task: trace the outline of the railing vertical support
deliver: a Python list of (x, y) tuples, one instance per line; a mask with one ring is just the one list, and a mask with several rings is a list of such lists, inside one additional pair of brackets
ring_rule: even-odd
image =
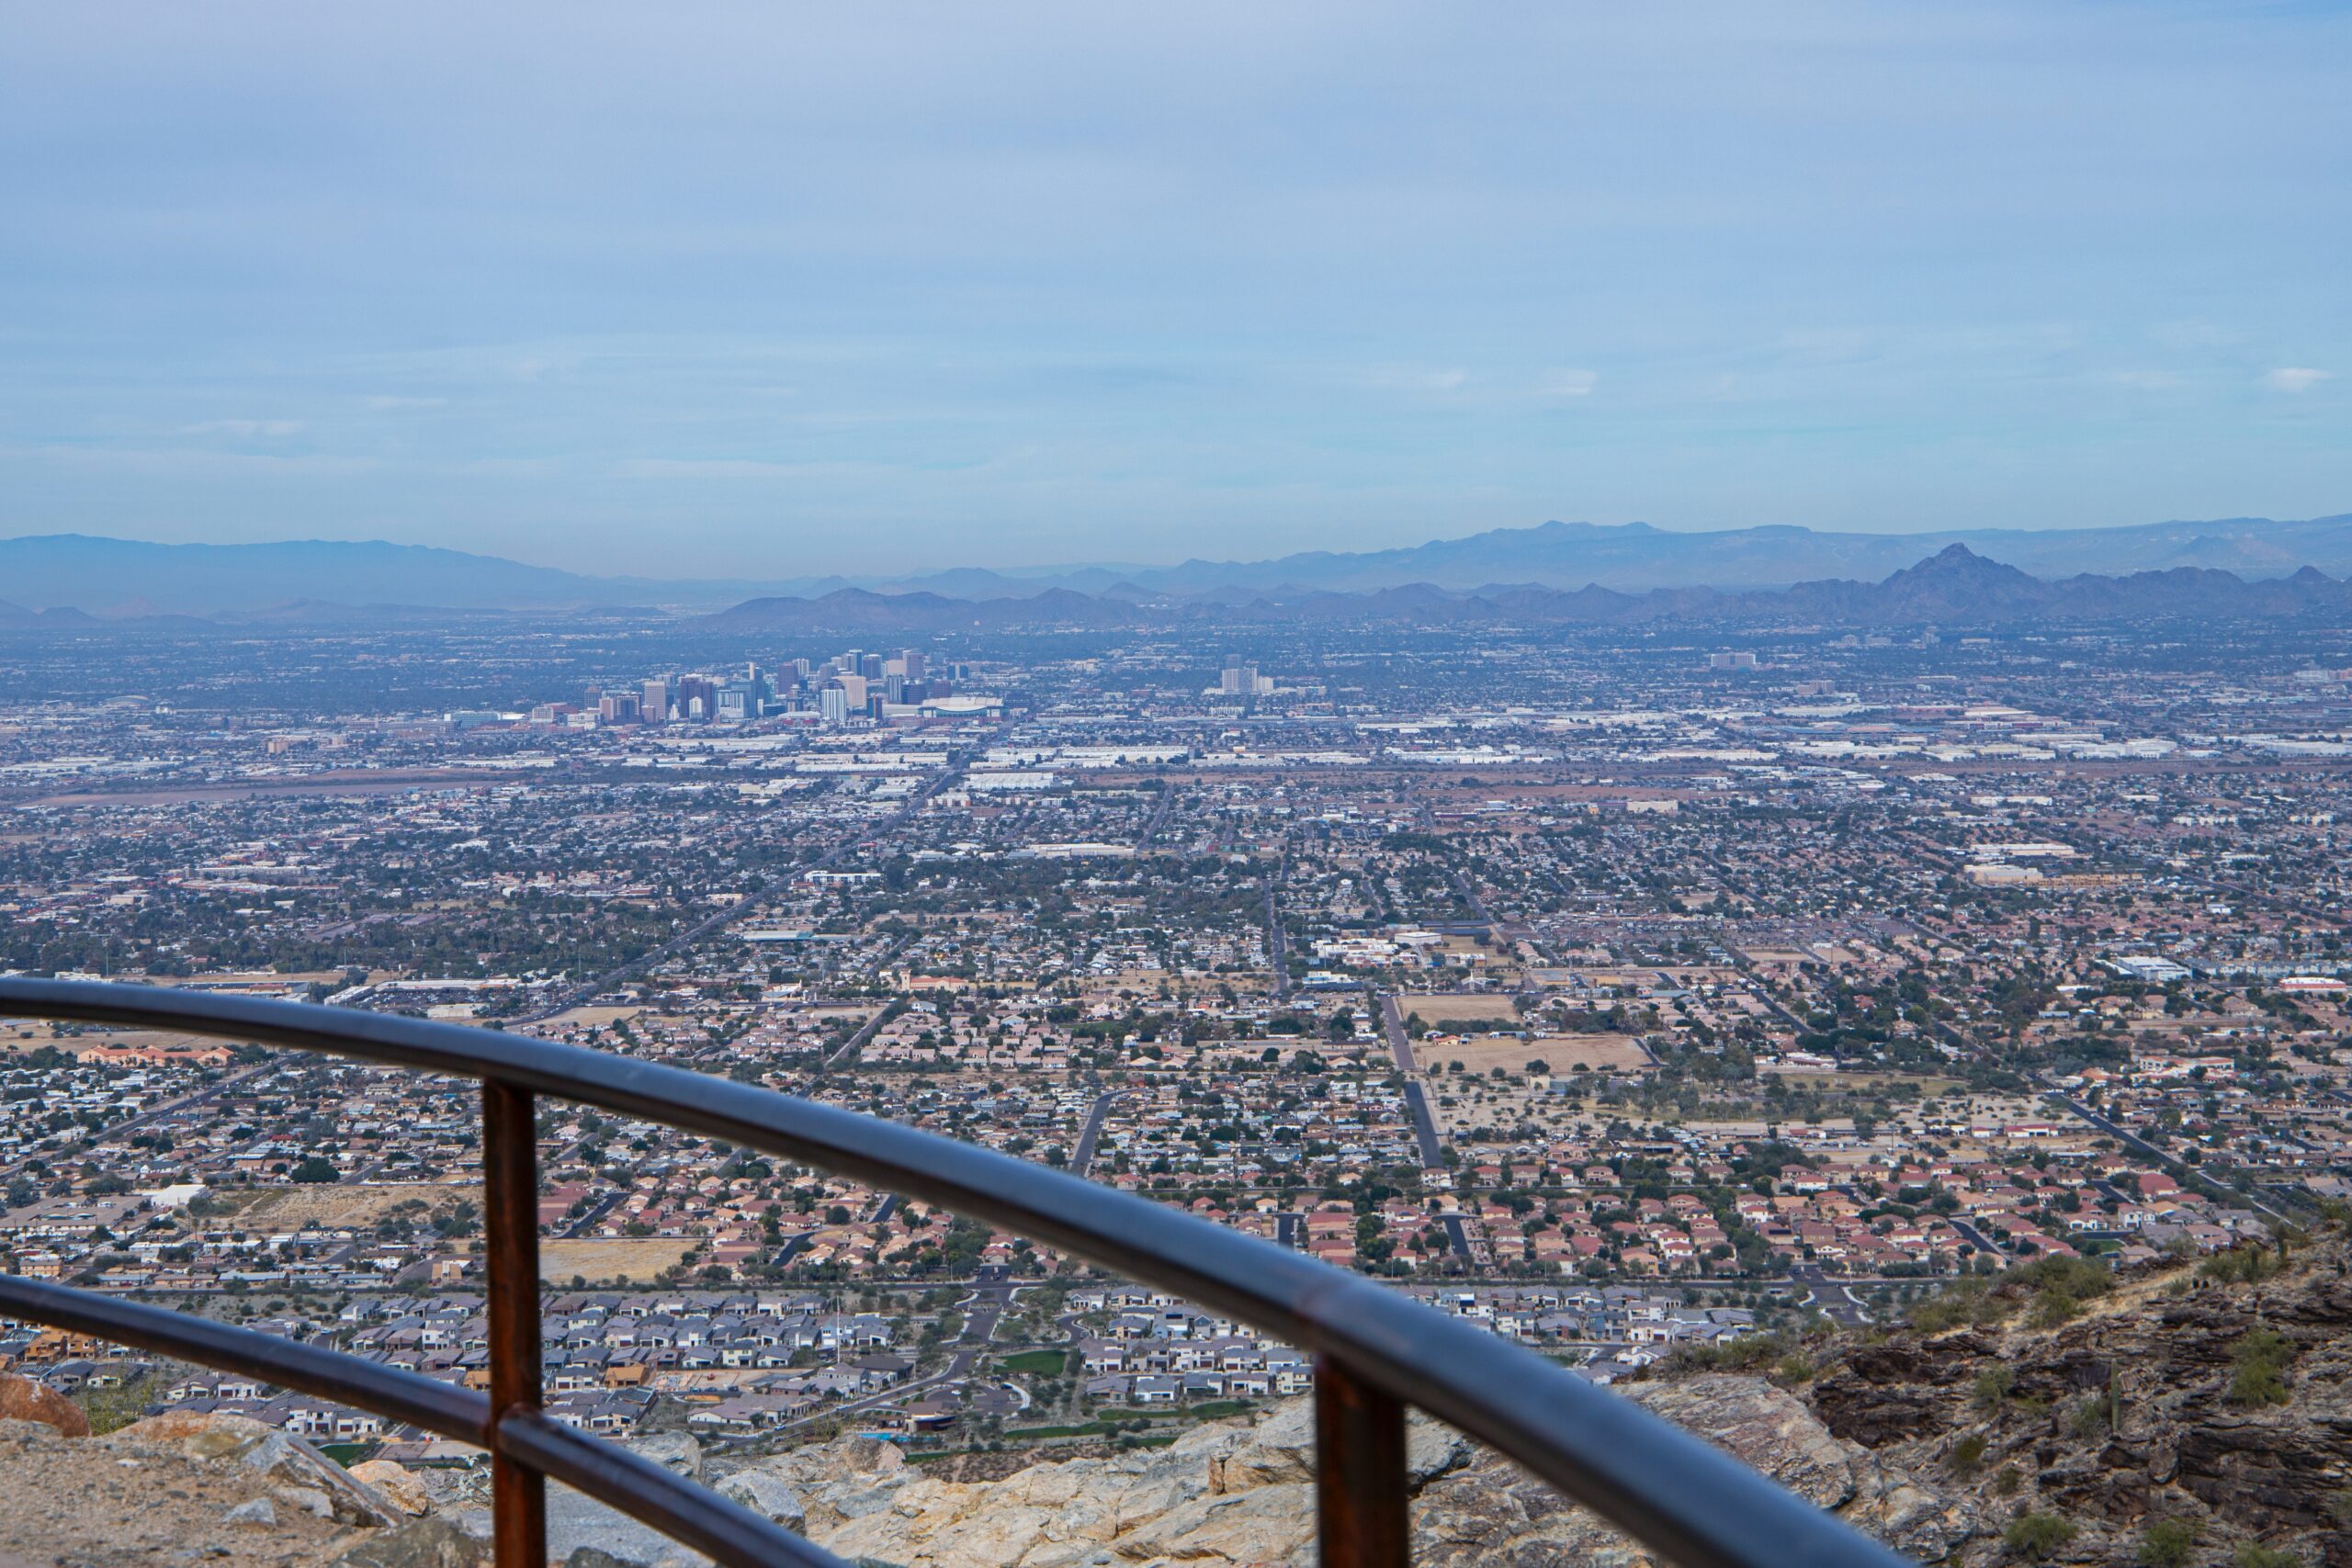
[(484, 1435), (492, 1457), (492, 1509), (495, 1568), (546, 1568), (545, 1478), (537, 1472), (511, 1460), (497, 1448), (495, 1425), (514, 1411), (537, 1412), (541, 1403), (541, 1380), (536, 1118), (532, 1095), (526, 1089), (492, 1079), (482, 1083), (484, 1211), (487, 1255), (492, 1430)]
[(1317, 1495), (1320, 1568), (1407, 1568), (1409, 1559), (1405, 1412), (1402, 1403), (1354, 1377), (1333, 1358), (1318, 1355), (1315, 1366)]

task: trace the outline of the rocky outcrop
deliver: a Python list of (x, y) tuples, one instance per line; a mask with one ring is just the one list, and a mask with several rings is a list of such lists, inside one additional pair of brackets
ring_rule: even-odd
[[(2125, 1281), (2113, 1295), (2088, 1302), (2073, 1319), (2035, 1326), (2029, 1310), (2005, 1326), (1828, 1345), (1822, 1372), (1803, 1393), (1827, 1429), (1898, 1469), (1962, 1490), (1981, 1523), (1951, 1553), (1969, 1564), (2001, 1558), (2000, 1529), (2024, 1512), (2059, 1515), (2075, 1529), (2065, 1560), (2132, 1563), (2154, 1520), (2179, 1520), (2197, 1534), (2199, 1561), (2222, 1562), (2246, 1542), (2290, 1552), (2307, 1566), (2352, 1567), (2352, 1279), (2344, 1238), (2329, 1235), (2259, 1282), (2223, 1282), (2187, 1267)], [(2261, 1330), (2278, 1334), (2285, 1348), (2278, 1403), (2233, 1388), (2241, 1355)]]
[(353, 1464), (348, 1472), (350, 1478), (369, 1488), (384, 1503), (402, 1513), (413, 1516), (423, 1516), (431, 1510), (431, 1495), (423, 1483), (402, 1465), (389, 1461), (374, 1460)]
[(318, 1517), (350, 1524), (388, 1527), (401, 1522), (404, 1513), (303, 1439), (243, 1416), (216, 1413), (165, 1413), (131, 1424), (114, 1435), (123, 1442), (174, 1449), (193, 1460), (235, 1464), (269, 1479), (276, 1496), (286, 1505)]
[[(48, 1424), (0, 1419), (0, 1562), (71, 1568), (175, 1568), (206, 1559), (272, 1568), (361, 1568), (346, 1555), (361, 1545), (386, 1542), (401, 1532), (336, 1517), (330, 1486), (299, 1454), (290, 1460), (272, 1445), (232, 1445), (216, 1453), (185, 1435), (158, 1440), (124, 1432), (71, 1439)], [(368, 1568), (471, 1568), (475, 1559), (383, 1558)], [(267, 1462), (250, 1462), (266, 1451)]]
[(39, 1422), (53, 1428), (66, 1438), (88, 1437), (91, 1428), (85, 1413), (69, 1399), (42, 1384), (15, 1374), (0, 1374), (0, 1421)]
[[(917, 1568), (1060, 1568), (1181, 1561), (1210, 1567), (1312, 1562), (1316, 1513), (1311, 1403), (1302, 1400), (1277, 1405), (1257, 1422), (1206, 1425), (1162, 1449), (1039, 1463), (984, 1483), (940, 1480), (906, 1462), (894, 1446), (862, 1438), (820, 1445), (732, 1470), (719, 1488), (758, 1508), (757, 1496), (789, 1497), (799, 1529), (840, 1556)], [(1833, 1436), (1798, 1398), (1757, 1378), (1719, 1376), (1642, 1387), (1637, 1397), (1821, 1504), (1920, 1556), (1941, 1555), (1976, 1527), (1973, 1514), (1948, 1494)], [(1474, 1564), (1632, 1563), (1645, 1559), (1596, 1518), (1502, 1460), (1433, 1422), (1416, 1416), (1408, 1431), (1417, 1562), (1467, 1568)]]

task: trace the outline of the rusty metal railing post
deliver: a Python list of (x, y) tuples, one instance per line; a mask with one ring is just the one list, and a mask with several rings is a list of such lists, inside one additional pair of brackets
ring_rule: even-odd
[(1315, 1367), (1317, 1472), (1320, 1568), (1407, 1568), (1409, 1559), (1405, 1410), (1401, 1403), (1354, 1377), (1329, 1355), (1317, 1357)]
[(536, 1118), (530, 1091), (492, 1079), (482, 1083), (484, 1203), (488, 1292), (491, 1426), (483, 1438), (492, 1453), (494, 1559), (497, 1568), (546, 1568), (545, 1478), (537, 1471), (509, 1459), (499, 1448), (496, 1427), (509, 1413), (536, 1413), (540, 1407), (541, 1382)]

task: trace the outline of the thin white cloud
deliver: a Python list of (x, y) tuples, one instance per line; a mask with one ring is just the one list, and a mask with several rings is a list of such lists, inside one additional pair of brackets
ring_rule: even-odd
[(182, 427), (180, 434), (191, 435), (221, 435), (247, 438), (286, 438), (300, 434), (304, 427), (301, 422), (292, 420), (229, 418), (206, 421)]
[(2279, 367), (2268, 371), (2262, 379), (2272, 389), (2291, 393), (2301, 393), (2333, 378), (2333, 372), (2309, 367)]
[(622, 461), (615, 470), (622, 478), (662, 479), (762, 479), (802, 472), (801, 466), (748, 459), (691, 459), (643, 458)]
[(1589, 369), (1566, 368), (1547, 372), (1538, 386), (1538, 395), (1549, 398), (1582, 398), (1590, 395), (1597, 385), (1599, 374)]
[(1458, 390), (1470, 380), (1470, 373), (1464, 368), (1387, 365), (1374, 367), (1362, 377), (1363, 384), (1378, 389), (1429, 393)]

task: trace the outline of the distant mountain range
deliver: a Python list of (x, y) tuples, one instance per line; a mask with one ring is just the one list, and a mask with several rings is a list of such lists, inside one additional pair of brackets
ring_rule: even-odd
[(1660, 624), (1987, 626), (2042, 621), (2208, 620), (2352, 615), (2352, 584), (2305, 566), (2286, 578), (2252, 581), (2213, 569), (2184, 567), (2118, 576), (2082, 574), (2051, 581), (1991, 560), (1955, 542), (1922, 563), (1897, 570), (1878, 582), (1830, 580), (1736, 592), (1709, 588), (1661, 588), (1636, 594), (1594, 586), (1568, 591), (1537, 584), (1491, 585), (1459, 593), (1426, 582), (1360, 592), (1311, 589), (1204, 599), (1082, 594), (1060, 587), (1024, 598), (955, 599), (927, 592), (887, 594), (850, 587), (815, 597), (770, 596), (754, 599), (692, 623), (701, 630), (761, 635), (948, 632), (960, 629), (1102, 628), (1181, 622), (1382, 621), (1424, 626), (1574, 624), (1613, 626)]
[(1833, 533), (1781, 525), (1702, 533), (1666, 532), (1639, 523), (1617, 525), (1555, 522), (1374, 552), (1309, 552), (1250, 562), (1188, 561), (1173, 567), (1098, 566), (1004, 572), (970, 569), (888, 579), (830, 577), (774, 585), (771, 592), (810, 598), (849, 587), (888, 592), (928, 592), (966, 599), (1025, 598), (1054, 587), (1115, 598), (1157, 595), (1227, 600), (1273, 590), (1321, 589), (1361, 592), (1422, 584), (1463, 592), (1502, 582), (1571, 589), (1592, 585), (1625, 592), (1696, 587), (1780, 587), (1830, 579), (1875, 580), (1929, 558), (1952, 544), (2040, 577), (2207, 567), (2251, 579), (2285, 577), (2306, 564), (2337, 577), (2352, 575), (2352, 513), (2297, 522), (2251, 518), (2066, 530), (1984, 529), (1926, 534)]
[[(697, 615), (755, 597), (826, 603), (846, 623), (968, 616), (989, 624), (1001, 612), (948, 607), (1026, 604), (1021, 616), (1120, 624), (1118, 606), (1179, 601), (1239, 607), (1262, 599), (1296, 605), (1304, 595), (1435, 592), (1450, 604), (1470, 598), (1511, 606), (1511, 593), (1598, 590), (1624, 597), (1668, 592), (1724, 594), (1768, 587), (1822, 593), (1822, 583), (1876, 583), (1952, 547), (2059, 584), (2086, 573), (2227, 572), (2244, 583), (2287, 580), (2305, 567), (2338, 579), (2352, 574), (2352, 513), (2298, 522), (2247, 519), (2051, 531), (1993, 529), (1931, 535), (1829, 534), (1790, 525), (1681, 534), (1638, 525), (1545, 524), (1381, 551), (1303, 553), (1253, 562), (1189, 561), (1177, 566), (1102, 565), (999, 571), (978, 567), (894, 578), (666, 581), (600, 577), (431, 547), (317, 540), (244, 545), (172, 545), (70, 535), (0, 539), (0, 627), (77, 625), (71, 611), (114, 623), (194, 615), (244, 624), (413, 617), (432, 611), (525, 612), (597, 607)], [(888, 610), (868, 603), (881, 598), (915, 601)]]

